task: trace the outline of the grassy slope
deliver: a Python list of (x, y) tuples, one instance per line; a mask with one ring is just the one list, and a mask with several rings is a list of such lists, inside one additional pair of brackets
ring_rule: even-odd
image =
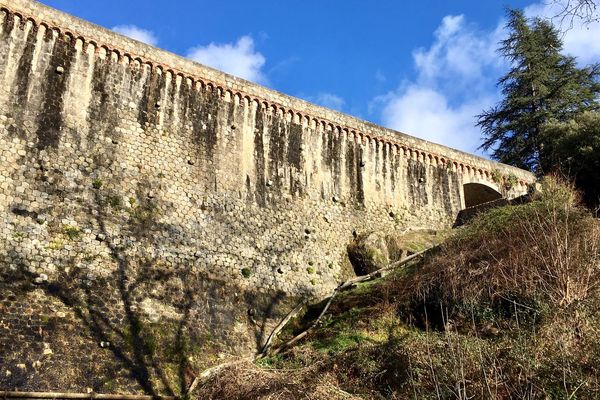
[[(545, 195), (530, 204), (493, 210), (480, 217), (446, 241), (439, 252), (417, 265), (379, 280), (363, 284), (337, 298), (322, 325), (305, 340), (286, 353), (261, 360), (256, 364), (240, 364), (228, 369), (200, 389), (200, 398), (262, 399), (409, 398), (427, 399), (508, 398), (544, 399), (555, 398), (588, 399), (600, 398), (600, 302), (597, 290), (600, 249), (600, 226), (590, 215), (575, 205), (572, 191), (548, 180)], [(282, 341), (290, 337), (310, 319), (311, 311), (283, 334)]]

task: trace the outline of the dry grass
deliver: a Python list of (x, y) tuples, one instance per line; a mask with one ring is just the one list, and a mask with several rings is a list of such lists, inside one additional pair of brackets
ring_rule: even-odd
[(342, 390), (326, 375), (322, 375), (320, 366), (316, 364), (310, 367), (272, 370), (260, 368), (249, 362), (234, 365), (226, 369), (200, 387), (194, 395), (200, 399), (257, 400), (327, 400), (358, 399), (358, 398)]
[(391, 275), (380, 281), (362, 284), (356, 289), (339, 296), (330, 308), (331, 313), (309, 338), (284, 355), (262, 361), (262, 365), (243, 364), (227, 369), (201, 388), (197, 398), (218, 399), (340, 399), (355, 398), (378, 399), (600, 399), (600, 303), (600, 223), (579, 205), (573, 188), (549, 178), (544, 183), (545, 193), (529, 204), (490, 210), (459, 230), (441, 246), (439, 252), (410, 269)]
[(442, 246), (440, 253), (407, 279), (397, 282), (399, 292), (408, 297), (434, 297), (447, 303), (477, 303), (481, 301), (493, 302), (506, 299), (529, 302), (542, 301), (552, 306), (566, 307), (574, 302), (583, 300), (592, 292), (596, 290), (600, 281), (600, 225), (589, 212), (579, 206), (576, 195), (572, 188), (551, 178), (544, 180), (544, 191), (540, 198), (526, 205), (508, 206), (489, 211), (464, 228)]

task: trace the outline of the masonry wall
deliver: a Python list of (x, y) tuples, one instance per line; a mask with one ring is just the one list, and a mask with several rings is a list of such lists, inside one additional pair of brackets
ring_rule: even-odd
[(512, 188), (501, 187), (508, 197), (524, 192), (532, 177), (525, 172), (400, 134), (269, 90), (128, 39), (28, 0), (0, 0), (0, 209), (0, 387), (39, 390), (140, 391), (150, 393), (177, 393), (200, 369), (232, 355), (251, 352), (263, 343), (274, 321), (304, 297), (324, 295), (352, 273), (344, 250), (356, 231), (376, 230), (385, 232), (450, 226), (464, 203), (462, 184), (476, 181), (499, 189), (497, 175), (514, 176)]

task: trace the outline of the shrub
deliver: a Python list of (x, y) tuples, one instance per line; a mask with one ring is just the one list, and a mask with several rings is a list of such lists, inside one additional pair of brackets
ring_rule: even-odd
[(449, 304), (487, 302), (492, 303), (508, 299), (534, 303), (538, 300), (556, 306), (565, 307), (574, 302), (586, 298), (592, 289), (600, 283), (600, 225), (585, 209), (579, 206), (577, 194), (572, 187), (552, 178), (546, 178), (542, 184), (542, 194), (529, 204), (501, 207), (481, 214), (446, 242), (432, 260), (428, 260), (408, 278), (401, 282), (401, 291), (406, 297), (419, 298), (434, 296)]

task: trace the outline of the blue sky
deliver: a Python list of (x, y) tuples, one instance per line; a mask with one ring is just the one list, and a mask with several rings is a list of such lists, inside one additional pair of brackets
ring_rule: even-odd
[[(169, 2), (148, 0), (41, 0), (46, 4), (127, 35), (294, 96), (300, 97), (400, 131), (470, 152), (477, 152), (481, 134), (475, 126), (475, 115), (500, 100), (496, 82), (508, 66), (494, 51), (504, 34), (504, 7), (524, 8), (529, 16), (551, 17), (556, 14), (554, 0), (524, 1), (429, 0), (413, 1), (385, 0), (368, 1), (348, 0), (306, 0), (301, 2), (264, 0), (257, 2), (232, 0), (194, 1), (173, 0)], [(600, 61), (600, 23), (581, 28), (577, 25), (564, 34), (565, 52), (577, 56), (582, 64)]]

